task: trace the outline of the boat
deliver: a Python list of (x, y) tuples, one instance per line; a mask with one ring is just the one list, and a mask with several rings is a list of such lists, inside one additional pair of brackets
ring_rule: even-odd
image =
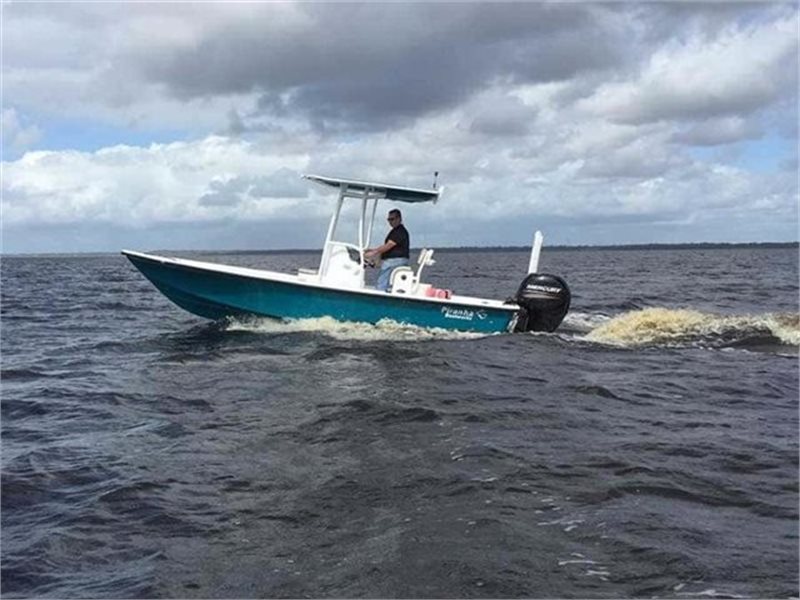
[[(198, 316), (214, 320), (257, 316), (285, 320), (331, 317), (338, 321), (376, 324), (384, 320), (420, 327), (486, 333), (529, 331), (555, 331), (569, 310), (571, 295), (567, 283), (560, 276), (537, 272), (543, 237), (538, 230), (534, 237), (528, 271), (514, 295), (506, 300), (491, 299), (462, 295), (423, 282), (424, 267), (433, 264), (433, 249), (421, 249), (415, 266), (398, 267), (392, 272), (388, 291), (374, 289), (365, 282), (365, 271), (369, 262), (364, 252), (370, 247), (377, 205), (381, 201), (404, 203), (437, 203), (444, 189), (434, 183), (431, 189), (401, 186), (308, 174), (304, 178), (338, 195), (328, 227), (318, 268), (287, 273), (122, 250), (122, 254), (162, 293), (176, 305)], [(344, 202), (360, 202), (357, 240), (343, 241), (336, 238)]]

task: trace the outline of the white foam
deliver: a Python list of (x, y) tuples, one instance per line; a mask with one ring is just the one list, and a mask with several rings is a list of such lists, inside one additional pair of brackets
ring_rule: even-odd
[(426, 328), (398, 323), (389, 319), (382, 319), (376, 324), (337, 321), (330, 317), (324, 317), (283, 321), (274, 319), (253, 317), (249, 318), (230, 319), (224, 327), (229, 331), (244, 331), (256, 333), (275, 334), (306, 332), (318, 332), (336, 339), (345, 340), (379, 341), (384, 340), (416, 341), (474, 339), (482, 338), (492, 334), (447, 330), (439, 328)]
[(584, 557), (583, 555), (576, 553), (571, 553), (571, 556), (579, 557), (576, 559), (572, 558), (568, 559), (559, 560), (557, 564), (562, 567), (572, 565), (581, 565), (585, 569), (581, 576), (586, 577), (598, 577), (604, 581), (608, 581), (608, 577), (611, 575), (610, 570), (606, 566), (599, 564), (595, 561)]
[(631, 346), (656, 343), (670, 343), (712, 336), (727, 335), (735, 336), (739, 333), (743, 336), (759, 331), (768, 332), (785, 344), (800, 345), (800, 315), (775, 314), (726, 316), (685, 309), (649, 308), (624, 313), (599, 325), (590, 331), (583, 339), (612, 345)]
[(735, 594), (727, 592), (720, 592), (714, 589), (708, 589), (698, 592), (679, 592), (675, 595), (689, 597), (701, 597), (720, 598), (718, 597), (727, 598), (742, 598), (746, 597)]
[[(579, 524), (584, 522), (584, 519), (570, 519), (567, 515), (561, 518), (556, 520), (543, 522), (538, 522), (536, 526), (543, 526), (562, 525), (566, 526), (565, 531), (571, 530)], [(559, 510), (559, 507), (555, 507), (553, 510)]]
[(597, 576), (602, 579), (607, 581), (606, 577), (610, 576), (610, 572), (605, 570), (594, 570), (588, 569), (584, 574), (584, 576)]
[(610, 321), (612, 317), (601, 313), (585, 313), (574, 311), (568, 313), (565, 318), (562, 325), (571, 329), (588, 332)]

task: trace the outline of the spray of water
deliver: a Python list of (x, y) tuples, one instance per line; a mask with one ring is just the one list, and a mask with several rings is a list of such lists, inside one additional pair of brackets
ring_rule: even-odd
[[(576, 313), (569, 315), (564, 324), (582, 339), (599, 343), (623, 346), (662, 345), (704, 343), (731, 343), (756, 338), (766, 338), (777, 344), (800, 346), (800, 315), (776, 314), (726, 316), (685, 309), (650, 308), (622, 313), (614, 318), (603, 315)], [(229, 320), (223, 327), (229, 331), (244, 331), (269, 334), (320, 333), (339, 340), (378, 341), (466, 340), (484, 338), (487, 334), (471, 333), (406, 325), (385, 318), (376, 324), (337, 321), (330, 317), (285, 321), (254, 317)]]
[(800, 315), (772, 314), (736, 316), (724, 316), (683, 309), (650, 308), (624, 313), (594, 328), (584, 338), (596, 342), (628, 346), (682, 342), (696, 340), (721, 339), (734, 341), (756, 336), (768, 336), (783, 344), (800, 345)]
[(375, 324), (337, 321), (330, 317), (323, 317), (285, 321), (263, 318), (252, 318), (232, 319), (225, 324), (225, 329), (229, 331), (243, 331), (273, 334), (308, 332), (321, 333), (335, 339), (344, 340), (379, 341), (385, 340), (398, 341), (457, 340), (485, 338), (487, 334), (454, 331), (436, 328), (425, 328), (397, 323), (389, 319), (384, 319)]

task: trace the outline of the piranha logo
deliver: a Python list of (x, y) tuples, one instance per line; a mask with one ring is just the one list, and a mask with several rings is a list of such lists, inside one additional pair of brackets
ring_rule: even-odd
[(442, 307), (441, 311), (445, 318), (454, 319), (465, 320), (472, 321), (475, 315), (474, 311), (466, 309), (460, 309), (448, 307)]

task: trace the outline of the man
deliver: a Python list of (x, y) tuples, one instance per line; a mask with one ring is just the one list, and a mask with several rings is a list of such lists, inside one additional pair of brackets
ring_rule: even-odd
[(400, 210), (393, 209), (388, 212), (387, 220), (392, 228), (386, 237), (384, 244), (376, 248), (366, 250), (364, 254), (368, 259), (379, 255), (382, 261), (376, 285), (377, 290), (388, 291), (390, 283), (390, 277), (392, 272), (396, 267), (409, 265), (409, 258), (410, 238), (407, 230), (402, 223), (402, 216)]

